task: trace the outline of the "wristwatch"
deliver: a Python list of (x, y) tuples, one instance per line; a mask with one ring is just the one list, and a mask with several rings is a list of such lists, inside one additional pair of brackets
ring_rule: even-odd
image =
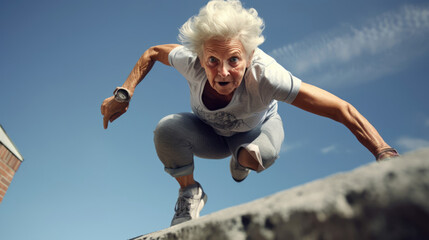
[(116, 101), (121, 103), (130, 102), (131, 97), (129, 92), (128, 89), (121, 87), (117, 87), (113, 93), (114, 94), (114, 98)]
[(392, 155), (389, 157), (388, 158), (400, 156), (397, 150), (393, 148), (388, 148), (384, 149), (378, 153), (376, 157), (376, 161), (380, 161), (381, 159), (380, 157), (385, 153), (390, 152)]

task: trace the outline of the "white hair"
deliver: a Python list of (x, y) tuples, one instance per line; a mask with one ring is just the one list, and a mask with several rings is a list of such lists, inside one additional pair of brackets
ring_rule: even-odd
[(201, 8), (199, 14), (188, 19), (180, 29), (179, 39), (181, 43), (197, 55), (202, 56), (205, 41), (212, 39), (217, 39), (224, 40), (237, 38), (242, 44), (245, 49), (248, 56), (261, 44), (263, 43), (265, 39), (262, 35), (264, 24), (263, 20), (259, 17), (257, 12), (254, 8), (246, 9), (244, 8), (239, 0), (211, 0), (205, 7)]

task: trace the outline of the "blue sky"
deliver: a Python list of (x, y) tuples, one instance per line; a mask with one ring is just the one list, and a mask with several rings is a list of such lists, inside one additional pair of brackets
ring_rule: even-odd
[[(142, 53), (152, 45), (177, 42), (177, 29), (204, 4), (199, 1), (126, 1), (0, 0), (0, 122), (25, 158), (0, 206), (0, 239), (125, 239), (169, 227), (179, 187), (174, 179), (164, 172), (153, 145), (153, 130), (160, 118), (168, 114), (190, 110), (187, 83), (175, 70), (158, 63), (137, 89), (128, 112), (104, 130), (100, 110), (100, 103), (112, 94), (115, 87), (121, 85)], [(276, 58), (284, 67), (303, 80), (325, 89), (352, 103), (377, 129), (387, 142), (403, 153), (429, 145), (428, 70), (429, 54), (429, 5), (423, 1), (390, 0), (370, 1), (311, 0), (305, 1), (249, 1), (244, 1), (245, 7), (254, 7), (265, 21), (265, 42), (260, 48)], [(331, 120), (310, 114), (286, 104), (280, 104), (279, 111), (284, 121), (286, 138), (280, 158), (271, 168), (260, 174), (253, 173), (242, 183), (234, 183), (229, 172), (229, 159), (219, 160), (195, 159), (195, 177), (203, 186), (209, 198), (203, 215), (256, 199), (321, 178), (373, 162), (374, 158), (345, 127)]]

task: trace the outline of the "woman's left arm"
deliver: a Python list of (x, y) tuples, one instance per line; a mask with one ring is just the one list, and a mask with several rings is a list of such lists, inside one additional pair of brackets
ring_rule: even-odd
[(302, 83), (300, 90), (292, 105), (312, 113), (322, 116), (330, 118), (343, 124), (356, 136), (360, 143), (364, 145), (376, 158), (378, 160), (398, 155), (398, 153), (385, 142), (374, 127), (349, 103), (326, 91), (312, 85), (304, 83)]

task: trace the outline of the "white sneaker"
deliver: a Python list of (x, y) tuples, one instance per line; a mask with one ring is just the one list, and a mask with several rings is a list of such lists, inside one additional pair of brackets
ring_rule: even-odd
[(234, 157), (231, 157), (230, 164), (230, 170), (232, 177), (236, 182), (240, 182), (244, 180), (248, 175), (250, 172), (250, 170), (240, 165), (237, 160), (236, 161)]
[(172, 226), (194, 219), (199, 218), (200, 214), (199, 214), (202, 209), (207, 201), (207, 196), (204, 192), (200, 184), (197, 181), (197, 183), (189, 186), (183, 189), (179, 189), (179, 196), (175, 206), (175, 214), (171, 222), (171, 226)]

